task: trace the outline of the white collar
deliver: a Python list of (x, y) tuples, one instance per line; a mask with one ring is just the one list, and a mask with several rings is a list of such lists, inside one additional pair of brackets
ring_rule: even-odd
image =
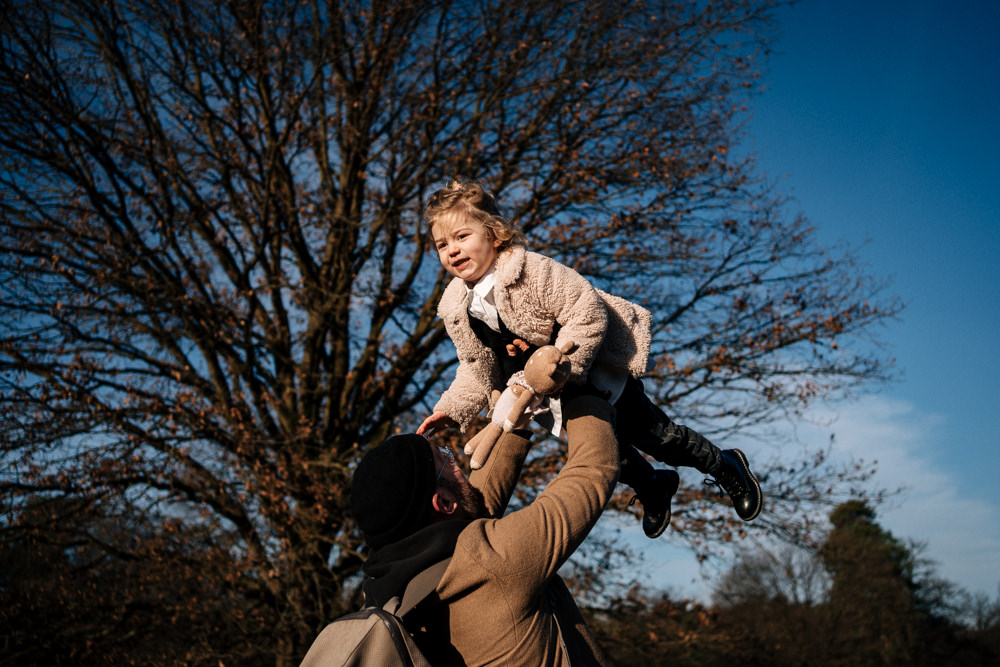
[(495, 302), (494, 291), (496, 280), (492, 269), (470, 289), (467, 287), (466, 297), (469, 303), (468, 308), (469, 315), (484, 322), (495, 331), (500, 332), (499, 315)]
[(485, 275), (479, 279), (471, 290), (466, 284), (467, 296), (469, 292), (474, 292), (476, 296), (482, 299), (486, 299), (493, 289), (496, 283), (496, 277), (492, 266)]

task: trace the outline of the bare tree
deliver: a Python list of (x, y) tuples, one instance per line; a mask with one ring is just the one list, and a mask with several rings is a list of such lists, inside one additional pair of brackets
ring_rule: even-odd
[(821, 560), (811, 553), (786, 544), (776, 549), (759, 548), (752, 553), (739, 557), (732, 568), (719, 581), (713, 592), (713, 605), (718, 606), (730, 606), (757, 599), (762, 600), (782, 599), (795, 605), (815, 605), (825, 600), (830, 583), (828, 574), (823, 568)]
[[(420, 204), (451, 175), (487, 182), (536, 248), (573, 265), (602, 287), (644, 303), (655, 312), (657, 370), (647, 383), (678, 419), (698, 420), (719, 435), (761, 425), (885, 376), (890, 366), (868, 346), (853, 346), (900, 307), (857, 263), (851, 250), (818, 247), (805, 219), (787, 216), (783, 199), (754, 173), (752, 161), (734, 158), (741, 113), (754, 90), (768, 42), (772, 0), (677, 0), (623, 3), (520, 0), (367, 2), (155, 0), (85, 0), (36, 3), (3, 0), (0, 4), (0, 253), (0, 432), (3, 444), (3, 535), (24, 546), (40, 536), (70, 553), (83, 542), (115, 562), (139, 561), (169, 580), (169, 559), (201, 554), (212, 563), (216, 594), (243, 611), (240, 661), (294, 662), (326, 620), (346, 609), (349, 581), (364, 559), (347, 509), (351, 466), (367, 447), (422, 417), (454, 370), (454, 354), (434, 313), (444, 277), (427, 245)], [(729, 519), (710, 519), (714, 498), (689, 493), (680, 525), (688, 535), (729, 536), (742, 530)], [(823, 494), (775, 493), (775, 502), (803, 503), (760, 524), (762, 530), (789, 530)], [(815, 481), (812, 467), (760, 469), (775, 490)], [(196, 652), (206, 664), (229, 656), (209, 629)], [(534, 480), (544, 479), (556, 454), (550, 445), (534, 460)], [(72, 521), (44, 512), (46, 502), (79, 509)], [(170, 614), (192, 614), (190, 597), (180, 597)]]

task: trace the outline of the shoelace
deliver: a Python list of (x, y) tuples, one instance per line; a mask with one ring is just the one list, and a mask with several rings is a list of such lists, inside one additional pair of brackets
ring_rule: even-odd
[(725, 472), (715, 476), (719, 479), (706, 478), (703, 483), (706, 485), (718, 487), (720, 496), (728, 494), (731, 498), (735, 495), (742, 495), (747, 493), (738, 476), (732, 475)]

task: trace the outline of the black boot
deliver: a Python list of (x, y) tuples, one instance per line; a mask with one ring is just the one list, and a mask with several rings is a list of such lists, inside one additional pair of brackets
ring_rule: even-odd
[(676, 471), (668, 469), (654, 471), (649, 480), (630, 502), (631, 505), (638, 499), (643, 508), (642, 526), (645, 534), (652, 539), (659, 537), (669, 524), (671, 517), (671, 500), (679, 485), (679, 476)]
[(756, 476), (750, 471), (748, 462), (743, 452), (738, 449), (721, 450), (720, 464), (718, 469), (715, 473), (715, 480), (706, 480), (706, 483), (718, 485), (729, 495), (736, 512), (744, 521), (750, 521), (757, 517), (763, 506), (763, 494)]

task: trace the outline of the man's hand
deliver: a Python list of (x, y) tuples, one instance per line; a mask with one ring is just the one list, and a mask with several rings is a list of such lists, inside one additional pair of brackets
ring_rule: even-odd
[(444, 412), (436, 411), (425, 419), (416, 431), (416, 435), (422, 435), (426, 437), (430, 437), (448, 428), (454, 428), (459, 425)]

